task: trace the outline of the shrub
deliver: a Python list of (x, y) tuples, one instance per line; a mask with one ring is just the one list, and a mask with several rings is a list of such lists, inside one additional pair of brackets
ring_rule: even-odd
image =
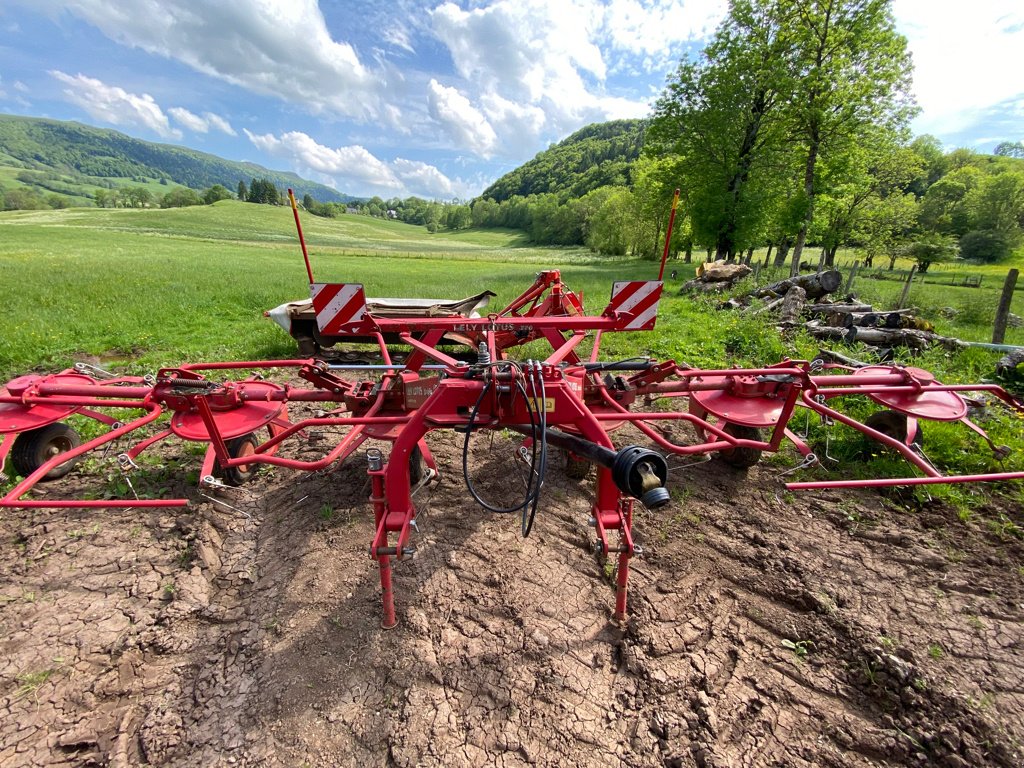
[(981, 262), (995, 262), (1007, 258), (1012, 252), (1014, 245), (1012, 238), (1006, 233), (996, 230), (973, 230), (963, 235), (959, 242), (960, 258)]

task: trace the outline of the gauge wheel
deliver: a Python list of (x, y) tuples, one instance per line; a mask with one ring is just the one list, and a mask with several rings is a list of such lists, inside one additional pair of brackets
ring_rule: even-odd
[[(731, 466), (742, 469), (752, 467), (760, 461), (762, 454), (762, 449), (747, 447), (732, 447), (718, 451), (718, 455), (723, 461)], [(723, 431), (732, 436), (739, 439), (761, 441), (762, 437), (760, 429), (753, 427), (740, 425), (726, 422), (722, 427)]]
[[(218, 473), (228, 485), (240, 486), (250, 481), (256, 476), (259, 465), (255, 463), (235, 466), (223, 467), (217, 462)], [(255, 454), (258, 442), (254, 432), (226, 441), (226, 447), (230, 458), (241, 458)]]
[[(864, 422), (865, 426), (875, 430), (906, 445), (908, 429), (908, 420), (905, 414), (893, 410), (883, 410), (872, 414)], [(919, 423), (913, 442), (912, 447), (921, 448), (923, 443), (923, 434)]]
[(415, 486), (421, 482), (426, 474), (426, 464), (421, 450), (417, 444), (412, 450), (409, 457), (409, 476), (410, 486)]
[[(21, 433), (14, 442), (10, 456), (15, 473), (25, 477), (30, 475), (54, 456), (70, 451), (81, 444), (81, 439), (76, 430), (61, 421)], [(40, 479), (47, 481), (58, 479), (69, 473), (79, 461), (77, 457), (53, 468)]]

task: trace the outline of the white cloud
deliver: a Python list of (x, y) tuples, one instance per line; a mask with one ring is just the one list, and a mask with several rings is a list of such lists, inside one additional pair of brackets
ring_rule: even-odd
[(173, 119), (186, 128), (192, 131), (200, 133), (205, 133), (209, 130), (209, 126), (208, 122), (186, 109), (178, 107), (168, 108), (168, 113)]
[(24, 93), (28, 93), (29, 89), (27, 85), (20, 81), (15, 81), (13, 84), (13, 88), (18, 91)]
[(698, 41), (710, 36), (727, 12), (726, 0), (646, 0), (611, 0), (604, 12), (602, 33), (611, 48), (640, 56), (639, 64), (644, 71), (664, 71), (666, 61), (678, 59), (681, 44), (690, 41)]
[(84, 109), (95, 119), (115, 125), (147, 129), (166, 139), (182, 139), (181, 131), (171, 128), (167, 115), (149, 94), (132, 94), (119, 87), (107, 85), (99, 80), (80, 74), (73, 76), (54, 70), (49, 73), (55, 78), (69, 86), (64, 92), (68, 100)]
[(433, 199), (449, 199), (457, 195), (455, 184), (434, 166), (418, 161), (412, 161), (398, 158), (391, 164), (395, 174), (402, 182), (406, 188), (416, 190), (417, 195)]
[[(609, 44), (608, 20), (628, 17), (625, 10), (615, 12), (596, 0), (568, 0), (552, 4), (543, 0), (500, 0), (487, 6), (463, 10), (450, 1), (432, 10), (430, 19), (434, 35), (447, 46), (457, 73), (474, 92), (474, 100), (481, 105), (482, 115), (496, 136), (494, 140), (463, 143), (467, 147), (501, 148), (506, 155), (521, 157), (535, 151), (543, 139), (559, 138), (589, 122), (624, 116), (639, 117), (650, 111), (647, 101), (607, 96), (608, 67), (599, 43)], [(432, 109), (437, 105), (439, 90), (431, 83)], [(480, 124), (468, 118), (462, 124)], [(674, 33), (661, 32), (666, 39)], [(632, 39), (626, 38), (623, 47)]]
[(237, 136), (237, 133), (226, 119), (216, 114), (209, 112), (204, 112), (203, 117), (207, 122), (211, 128), (218, 130), (230, 136)]
[(373, 119), (379, 110), (380, 96), (387, 84), (363, 65), (351, 44), (333, 40), (316, 0), (220, 0), (213, 2), (181, 0), (35, 0), (33, 8), (66, 10), (86, 21), (117, 42), (181, 62), (198, 71), (251, 91), (305, 106), (314, 114), (324, 112), (361, 119)]
[(174, 107), (167, 110), (169, 115), (180, 124), (191, 131), (205, 134), (212, 128), (233, 136), (238, 135), (228, 121), (222, 117), (210, 112), (204, 112), (202, 116), (196, 115), (187, 109), (179, 107)]
[(293, 165), (298, 173), (313, 172), (338, 189), (353, 195), (376, 194), (384, 197), (416, 195), (431, 198), (449, 198), (464, 191), (462, 182), (450, 179), (435, 167), (422, 162), (398, 158), (389, 163), (380, 160), (365, 148), (357, 145), (333, 148), (320, 144), (307, 134), (296, 131), (286, 133), (278, 137), (271, 134), (257, 135), (245, 129), (246, 135), (256, 147)]
[(948, 137), (970, 127), (977, 121), (985, 108), (1024, 96), (1020, 73), (1024, 60), (1024, 13), (1020, 6), (1000, 0), (973, 0), (968, 11), (957, 3), (937, 3), (930, 0), (894, 0), (893, 7), (898, 29), (906, 36), (914, 61), (914, 90), (923, 112), (915, 123), (915, 130)]
[(484, 115), (470, 103), (469, 99), (456, 89), (442, 85), (432, 78), (428, 85), (428, 102), (431, 116), (443, 126), (455, 140), (460, 148), (464, 148), (486, 157), (490, 156), (497, 140), (496, 133)]

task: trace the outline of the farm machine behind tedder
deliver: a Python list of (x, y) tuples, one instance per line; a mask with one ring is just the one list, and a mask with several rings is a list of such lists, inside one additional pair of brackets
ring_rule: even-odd
[[(1024, 407), (996, 385), (943, 385), (924, 369), (894, 365), (851, 367), (820, 361), (787, 360), (758, 369), (697, 369), (669, 360), (601, 360), (602, 334), (653, 329), (663, 285), (659, 280), (614, 282), (608, 306), (598, 315), (585, 315), (581, 299), (563, 284), (558, 271), (541, 271), (533, 285), (501, 311), (478, 318), (452, 311), (401, 312), (396, 318), (372, 310), (360, 284), (316, 283), (299, 226), (318, 332), (327, 338), (368, 337), (376, 343), (382, 364), (334, 365), (315, 359), (203, 363), (163, 369), (151, 376), (115, 376), (84, 365), (55, 374), (20, 376), (0, 388), (0, 468), (6, 459), (21, 478), (0, 500), (0, 507), (41, 508), (182, 507), (188, 498), (59, 499), (30, 497), (38, 483), (65, 475), (85, 453), (119, 444), (118, 466), (128, 476), (142, 452), (169, 437), (208, 445), (199, 475), (201, 488), (243, 484), (264, 464), (310, 472), (348, 460), (368, 440), (391, 444), (387, 456), (376, 446), (365, 450), (375, 524), (369, 554), (379, 565), (385, 628), (397, 624), (391, 582), (392, 561), (412, 556), (416, 516), (412, 487), (428, 483), (439, 474), (425, 437), (434, 430), (450, 429), (463, 434), (463, 471), (470, 494), (487, 509), (519, 515), (524, 536), (529, 534), (540, 503), (552, 446), (567, 451), (572, 465), (598, 467), (590, 520), (596, 552), (617, 559), (614, 620), (625, 620), (630, 559), (641, 550), (633, 539), (632, 518), (636, 500), (653, 510), (669, 504), (667, 457), (698, 457), (715, 453), (731, 464), (746, 468), (787, 441), (795, 445), (807, 467), (819, 462), (806, 441), (787, 426), (798, 410), (844, 424), (902, 455), (919, 473), (907, 478), (787, 482), (787, 489), (831, 488), (998, 481), (1024, 478), (1024, 472), (945, 476), (919, 451), (918, 421), (960, 422), (981, 436), (996, 453), (1002, 452), (969, 417), (964, 393), (988, 393), (1019, 413)], [(469, 445), (480, 432), (502, 429), (523, 436), (516, 456), (529, 468), (520, 503), (500, 508), (482, 498), (470, 480)], [(289, 448), (306, 441), (309, 428), (338, 428), (341, 438), (317, 460), (291, 458)], [(849, 396), (865, 396), (887, 409), (862, 423), (844, 413), (839, 404)], [(64, 420), (73, 415), (94, 419), (109, 429), (84, 443)], [(513, 354), (521, 345), (545, 339), (551, 349), (543, 359), (519, 359)], [(644, 436), (651, 446), (617, 445), (612, 436), (628, 424)], [(677, 442), (658, 426), (666, 422), (685, 422), (692, 426), (693, 441)], [(472, 360), (460, 359), (440, 348), (454, 337), (473, 349)], [(289, 370), (303, 384), (273, 383), (259, 372)], [(316, 403), (316, 415), (292, 419), (289, 404)], [(407, 348), (404, 360), (395, 363), (385, 338), (398, 340)], [(585, 358), (578, 351), (587, 337), (593, 342)], [(680, 402), (674, 410), (656, 409), (657, 404)]]

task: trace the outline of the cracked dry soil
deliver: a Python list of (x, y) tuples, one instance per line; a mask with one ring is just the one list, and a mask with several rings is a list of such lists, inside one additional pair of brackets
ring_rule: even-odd
[[(656, 513), (638, 509), (634, 529), (647, 554), (633, 563), (628, 626), (609, 625), (613, 570), (590, 553), (587, 521), (593, 482), (568, 480), (553, 459), (533, 535), (521, 539), (518, 518), (489, 514), (471, 502), (461, 477), (459, 434), (431, 434), (443, 477), (415, 497), (420, 511), (416, 558), (394, 567), (400, 626), (381, 630), (378, 572), (365, 550), (373, 534), (369, 490), (361, 454), (333, 471), (310, 475), (264, 469), (252, 485), (206, 497), (189, 488), (183, 476), (199, 459), (175, 444), (162, 456), (177, 469), (150, 468), (150, 489), (194, 499), (184, 511), (7, 510), (0, 520), (0, 766), (431, 766), (865, 766), (869, 765), (1020, 766), (1024, 760), (1024, 544), (940, 507), (902, 511), (876, 493), (785, 494), (770, 467), (739, 472), (714, 461), (672, 475), (673, 504)], [(498, 451), (481, 439), (474, 448), (475, 477), (489, 495), (518, 482)], [(46, 487), (46, 493), (66, 496), (103, 481), (95, 466)], [(323, 453), (315, 442), (299, 451)]]

